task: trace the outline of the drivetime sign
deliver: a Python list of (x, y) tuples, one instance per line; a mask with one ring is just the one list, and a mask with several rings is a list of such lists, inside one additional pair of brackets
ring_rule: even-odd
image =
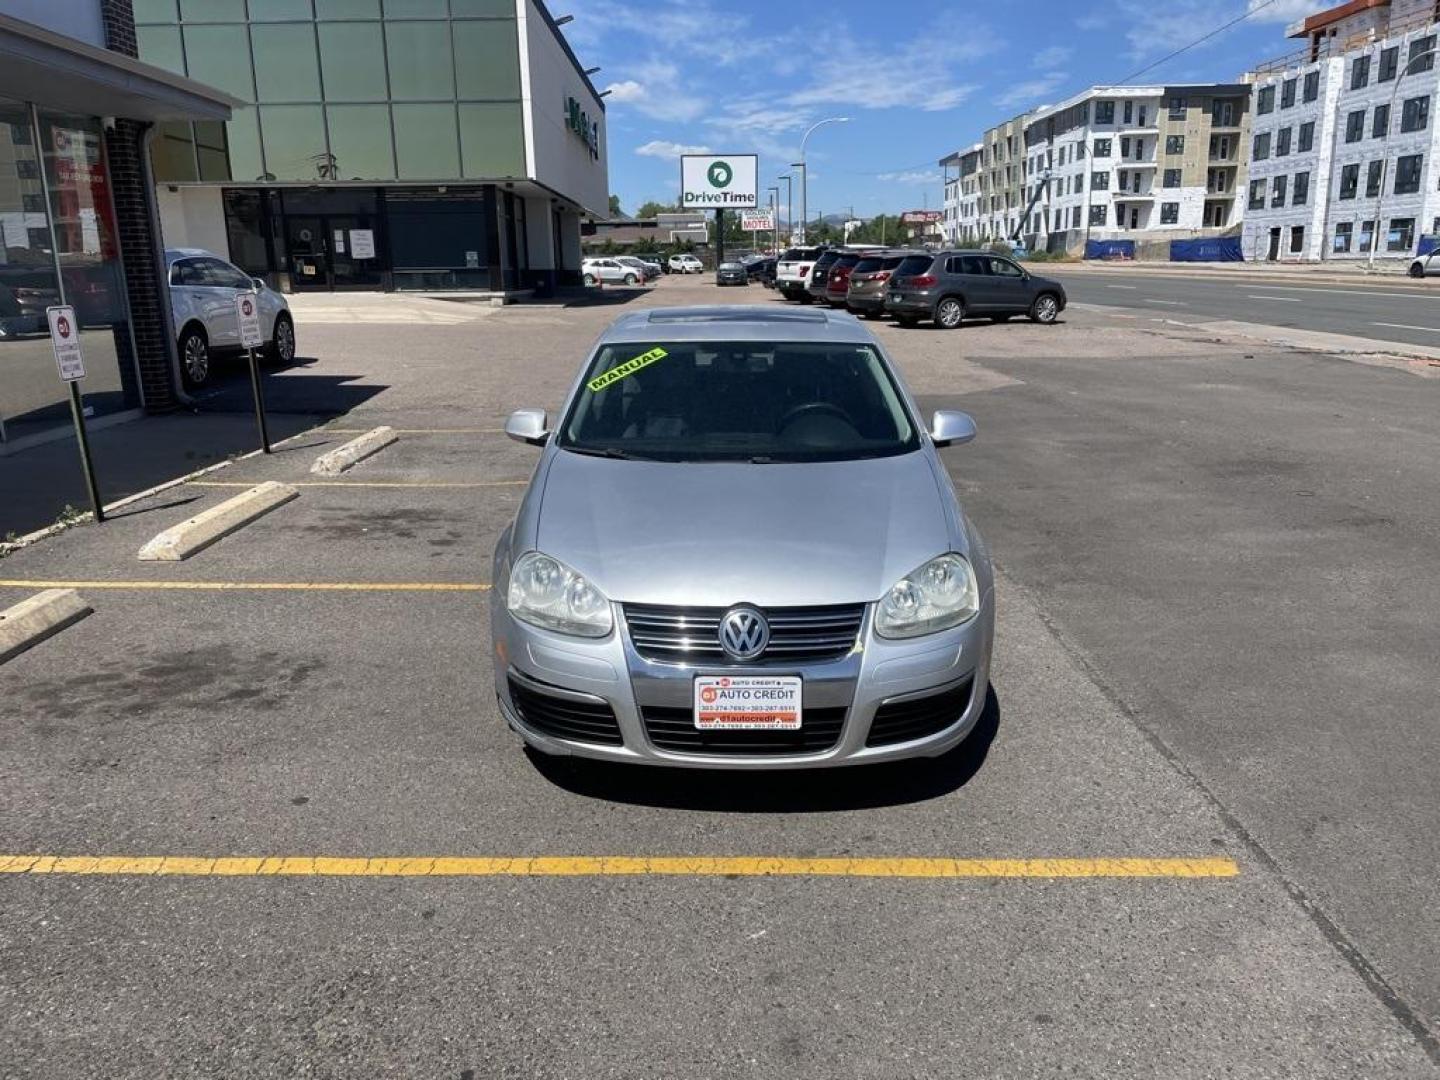
[(682, 168), (681, 203), (683, 209), (752, 209), (758, 207), (758, 155), (681, 155)]

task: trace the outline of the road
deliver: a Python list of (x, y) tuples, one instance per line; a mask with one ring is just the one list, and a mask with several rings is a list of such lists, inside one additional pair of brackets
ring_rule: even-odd
[[(977, 735), (945, 760), (889, 768), (768, 777), (601, 768), (529, 757), (496, 717), (486, 616), (488, 559), (536, 458), (498, 432), (510, 409), (558, 405), (589, 341), (618, 308), (665, 303), (778, 303), (770, 293), (674, 278), (605, 306), (511, 308), (453, 325), (405, 324), (390, 315), (299, 327), (307, 365), (271, 375), (276, 399), (311, 402), (329, 386), (353, 390), (349, 413), (280, 446), (130, 506), (101, 528), (76, 528), (0, 560), (0, 609), (53, 582), (79, 587), (96, 613), (0, 667), (0, 1027), (6, 1077), (384, 1075), (438, 1077), (954, 1077), (1129, 1077), (1440, 1077), (1440, 818), (1433, 634), (1437, 381), (1330, 356), (1075, 312), (1053, 327), (975, 324), (954, 332), (875, 326), (924, 406), (970, 410), (981, 438), (944, 458), (1000, 569), (994, 697)], [(296, 483), (301, 497), (183, 563), (138, 563), (134, 554), (148, 537), (264, 478)], [(313, 457), (382, 422), (401, 432), (395, 444), (334, 481), (308, 473)]]
[[(1381, 341), (1440, 347), (1440, 282), (1430, 281), (1417, 284), (1405, 278), (1376, 282), (1282, 280), (1228, 272), (1202, 271), (1193, 276), (1181, 276), (1168, 267), (1163, 273), (1148, 274), (1139, 266), (1122, 270), (1062, 267), (1053, 273), (1063, 281), (1071, 301), (1143, 312), (1187, 322), (1229, 320), (1372, 338)], [(1037, 263), (1037, 273), (1051, 272)]]

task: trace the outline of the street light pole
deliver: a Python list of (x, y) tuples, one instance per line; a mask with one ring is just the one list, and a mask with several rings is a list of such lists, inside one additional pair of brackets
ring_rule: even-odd
[(809, 127), (802, 137), (800, 149), (800, 161), (795, 167), (802, 169), (801, 180), (801, 213), (800, 218), (801, 228), (800, 241), (804, 243), (807, 211), (808, 179), (808, 170), (805, 164), (805, 148), (809, 137), (816, 129), (827, 124), (849, 122), (850, 117), (831, 117), (819, 121)]
[(766, 188), (770, 195), (770, 206), (772, 214), (772, 245), (778, 255), (778, 206), (779, 188), (777, 184)]
[[(1391, 130), (1394, 123), (1393, 107), (1404, 76), (1410, 73), (1412, 65), (1423, 59), (1430, 59), (1432, 63), (1437, 49), (1432, 48), (1410, 57), (1397, 75), (1387, 109), (1386, 130), (1382, 145), (1380, 184), (1376, 199), (1374, 224), (1371, 245), (1367, 265), (1367, 271), (1374, 271), (1379, 235), (1383, 218), (1382, 214), (1388, 171), (1388, 151)], [(1326, 242), (1322, 236), (1322, 245)]]
[(777, 176), (777, 179), (785, 182), (786, 186), (786, 211), (787, 229), (793, 234), (794, 230), (792, 197), (792, 177), (788, 174)]

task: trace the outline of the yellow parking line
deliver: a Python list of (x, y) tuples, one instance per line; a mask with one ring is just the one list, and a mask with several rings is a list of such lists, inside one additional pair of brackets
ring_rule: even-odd
[[(287, 481), (288, 486), (299, 488), (341, 488), (346, 487), (369, 488), (458, 488), (467, 489), (527, 485), (530, 480), (506, 480), (504, 481), (475, 482), (401, 481), (351, 481), (299, 482)], [(252, 482), (232, 481), (192, 481), (191, 486), (223, 488), (248, 488), (254, 486)]]
[(1039, 859), (868, 858), (548, 856), (544, 857), (419, 857), (367, 858), (276, 856), (253, 857), (91, 856), (0, 855), (0, 873), (95, 875), (452, 877), (707, 876), (747, 877), (788, 876), (894, 878), (1072, 879), (1097, 878), (1229, 878), (1239, 876), (1238, 865), (1230, 858), (1073, 858)]
[(171, 580), (139, 581), (74, 580), (58, 581), (15, 579), (0, 579), (0, 587), (44, 589), (55, 588), (130, 590), (187, 590), (280, 591), (481, 592), (490, 590), (490, 583), (456, 582), (297, 582), (175, 581)]

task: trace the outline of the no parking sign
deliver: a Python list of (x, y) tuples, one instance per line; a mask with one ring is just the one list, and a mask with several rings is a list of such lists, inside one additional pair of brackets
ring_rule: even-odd
[(243, 293), (236, 297), (235, 303), (241, 343), (246, 348), (263, 346), (264, 340), (261, 328), (256, 298), (253, 294)]

